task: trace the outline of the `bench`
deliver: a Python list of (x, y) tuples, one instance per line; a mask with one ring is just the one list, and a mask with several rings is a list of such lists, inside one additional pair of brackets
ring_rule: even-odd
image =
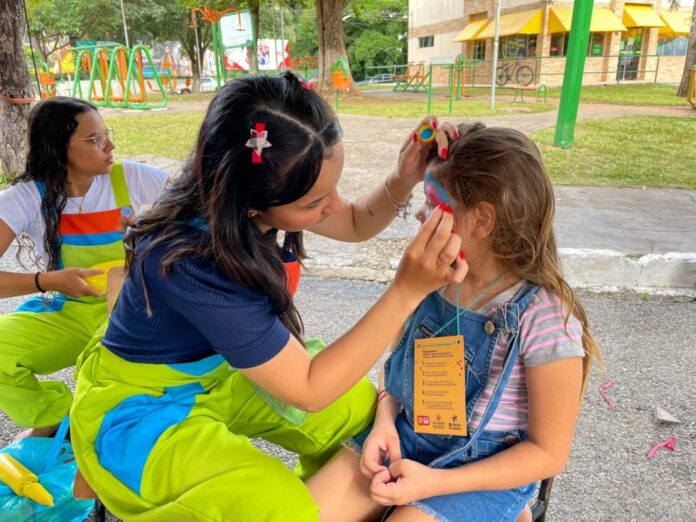
[(514, 91), (513, 103), (516, 103), (519, 95), (519, 102), (524, 103), (524, 92), (536, 91), (536, 99), (535, 103), (539, 103), (542, 97), (545, 105), (547, 102), (547, 96), (548, 88), (546, 84), (540, 84), (535, 86), (531, 85), (527, 86), (515, 85), (508, 87)]

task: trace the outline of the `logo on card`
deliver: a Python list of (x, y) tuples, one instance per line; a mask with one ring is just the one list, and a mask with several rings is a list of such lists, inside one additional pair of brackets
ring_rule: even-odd
[(423, 426), (429, 426), (430, 424), (430, 420), (429, 416), (418, 416), (417, 419), (417, 424)]

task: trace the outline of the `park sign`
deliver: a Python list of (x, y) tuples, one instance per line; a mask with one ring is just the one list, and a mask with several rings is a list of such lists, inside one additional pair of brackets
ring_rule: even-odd
[(220, 28), (222, 39), (223, 48), (244, 47), (249, 47), (253, 46), (253, 29), (252, 18), (249, 11), (241, 11), (238, 13), (231, 13), (225, 16), (220, 19)]

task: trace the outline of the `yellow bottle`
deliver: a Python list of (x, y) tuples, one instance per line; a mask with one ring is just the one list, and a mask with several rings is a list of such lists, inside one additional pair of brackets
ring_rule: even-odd
[(39, 482), (37, 476), (12, 457), (6, 453), (0, 453), (0, 480), (9, 486), (17, 495), (27, 497), (42, 505), (53, 506), (53, 497)]
[(100, 263), (89, 268), (99, 270), (103, 270), (104, 273), (93, 276), (86, 277), (85, 280), (88, 284), (97, 290), (102, 293), (106, 291), (107, 283), (107, 274), (110, 269), (115, 268), (121, 268), (125, 265), (123, 260), (116, 261), (111, 261)]

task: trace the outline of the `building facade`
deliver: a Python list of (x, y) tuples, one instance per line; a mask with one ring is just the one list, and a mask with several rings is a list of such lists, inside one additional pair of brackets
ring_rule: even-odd
[[(679, 82), (683, 71), (694, 0), (680, 0), (679, 11), (670, 11), (670, 0), (595, 0), (583, 80), (584, 84), (614, 83), (623, 81), (662, 82)], [(409, 0), (409, 31), (408, 54), (410, 74), (425, 74), (430, 62), (442, 62), (443, 58), (461, 56), (468, 60), (464, 73), (466, 84), (490, 84), (495, 28), (495, 0)], [(550, 86), (562, 84), (573, 5), (573, 0), (500, 0), (502, 4), (498, 57), (499, 64), (508, 67), (511, 83), (516, 83), (515, 72), (524, 64), (534, 71), (533, 83), (544, 83)], [(434, 67), (433, 81), (440, 84), (448, 81), (449, 69)], [(520, 83), (529, 80), (528, 74)]]

